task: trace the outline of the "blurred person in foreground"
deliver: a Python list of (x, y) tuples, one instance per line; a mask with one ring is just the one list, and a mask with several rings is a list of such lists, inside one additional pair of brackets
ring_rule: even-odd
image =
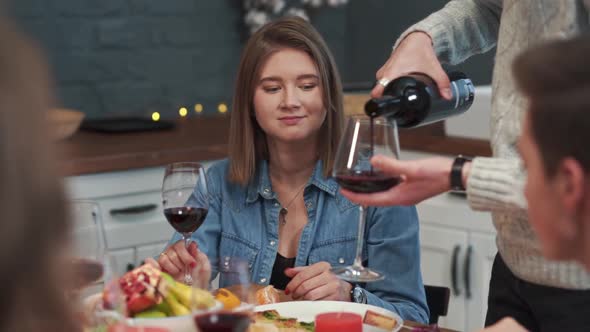
[[(379, 96), (387, 82), (402, 75), (414, 72), (425, 73), (435, 80), (443, 97), (450, 98), (449, 80), (440, 63), (457, 64), (474, 55), (497, 46), (492, 85), (491, 141), (494, 158), (477, 157), (470, 162), (459, 156), (455, 160), (442, 157), (408, 161), (402, 161), (376, 156), (372, 161), (374, 166), (385, 172), (405, 178), (403, 183), (385, 192), (365, 195), (343, 190), (343, 195), (356, 203), (375, 206), (416, 204), (423, 200), (452, 189), (466, 190), (468, 202), (474, 210), (491, 211), (496, 230), (498, 253), (493, 264), (489, 290), (486, 325), (490, 325), (504, 317), (513, 317), (531, 330), (535, 330), (550, 317), (555, 321), (567, 321), (561, 329), (581, 330), (590, 327), (590, 275), (579, 263), (568, 261), (556, 262), (545, 259), (541, 253), (537, 238), (527, 221), (526, 206), (522, 186), (525, 177), (516, 148), (516, 142), (521, 132), (521, 119), (526, 107), (526, 100), (516, 89), (511, 69), (514, 58), (529, 47), (543, 41), (574, 37), (589, 27), (589, 0), (452, 0), (442, 9), (405, 31), (398, 40), (390, 57), (376, 75), (380, 82), (372, 92), (372, 96)], [(538, 302), (539, 298), (552, 299)]]
[(78, 330), (64, 292), (68, 277), (62, 258), (69, 227), (65, 206), (65, 196), (59, 179), (52, 141), (51, 125), (46, 120), (48, 107), (53, 103), (47, 69), (38, 49), (26, 38), (17, 31), (7, 18), (0, 17), (0, 207), (2, 218), (0, 225), (0, 262), (2, 269), (0, 276), (0, 331), (36, 332), (47, 331), (73, 331)]
[[(517, 85), (524, 94), (528, 103), (523, 125), (523, 131), (518, 143), (518, 147), (527, 175), (525, 194), (528, 205), (529, 222), (538, 236), (543, 255), (550, 260), (571, 260), (579, 262), (586, 270), (590, 271), (590, 150), (588, 146), (590, 142), (590, 67), (587, 62), (590, 57), (590, 34), (567, 41), (554, 42), (530, 49), (518, 57), (513, 66)], [(540, 331), (568, 331), (566, 322), (558, 321), (549, 312), (540, 325)], [(524, 331), (514, 320), (506, 319), (484, 331)], [(545, 307), (553, 307), (550, 297), (529, 299), (539, 304), (546, 302)], [(579, 314), (585, 314), (578, 307), (569, 305), (566, 309)], [(578, 331), (590, 329), (588, 325)]]

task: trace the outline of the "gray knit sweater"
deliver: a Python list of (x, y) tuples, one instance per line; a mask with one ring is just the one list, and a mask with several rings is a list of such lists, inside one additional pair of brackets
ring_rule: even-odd
[(543, 40), (568, 37), (588, 29), (590, 0), (455, 0), (449, 2), (444, 8), (411, 27), (398, 40), (397, 45), (409, 32), (422, 31), (430, 35), (439, 58), (444, 63), (457, 64), (473, 55), (487, 51), (497, 45), (494, 73), (491, 123), (493, 158), (475, 157), (467, 184), (468, 201), (473, 209), (491, 211), (497, 232), (497, 246), (502, 257), (515, 275), (530, 282), (550, 286), (574, 289), (590, 289), (590, 275), (578, 264), (571, 262), (549, 262), (541, 256), (536, 238), (527, 221), (522, 186), (525, 178), (515, 146), (521, 131), (521, 118), (525, 109), (525, 100), (516, 90), (511, 71), (511, 63), (517, 54), (531, 45)]

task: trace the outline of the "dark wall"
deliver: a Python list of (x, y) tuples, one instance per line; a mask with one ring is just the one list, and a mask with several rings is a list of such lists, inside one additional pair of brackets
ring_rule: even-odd
[[(376, 71), (381, 67), (390, 55), (392, 47), (397, 39), (408, 27), (441, 8), (449, 1), (445, 0), (412, 1), (378, 0), (350, 0), (347, 7), (346, 42), (346, 70), (343, 75), (345, 82), (358, 82), (375, 80)], [(462, 70), (478, 84), (489, 84), (491, 80), (491, 74), (493, 63), (493, 50), (485, 55), (477, 55), (458, 67), (449, 67), (449, 70)]]
[(230, 101), (234, 73), (241, 47), (241, 12), (236, 0), (199, 1), (193, 0), (13, 0), (12, 9), (22, 26), (44, 46), (58, 82), (58, 92), (62, 102), (66, 106), (82, 110), (90, 117), (104, 117), (116, 114), (147, 114), (149, 108), (162, 108), (164, 116), (175, 116), (180, 105), (192, 109), (196, 103), (202, 103), (206, 112), (215, 112), (217, 103)]
[[(197, 102), (203, 104), (205, 114), (217, 113), (217, 103), (230, 102), (234, 77), (244, 39), (241, 0), (12, 0), (11, 9), (22, 27), (44, 47), (57, 80), (57, 88), (60, 99), (64, 106), (82, 110), (91, 118), (125, 114), (149, 115), (151, 109), (159, 109), (165, 117), (175, 117), (179, 107), (186, 106), (190, 111)], [(313, 10), (309, 12), (312, 21), (328, 42), (335, 56), (345, 83), (373, 81), (376, 71), (386, 60), (397, 37), (405, 28), (444, 5), (446, 0), (417, 1), (372, 0), (350, 0), (345, 7)], [(491, 75), (492, 55), (476, 57), (461, 68), (479, 84), (489, 83)]]

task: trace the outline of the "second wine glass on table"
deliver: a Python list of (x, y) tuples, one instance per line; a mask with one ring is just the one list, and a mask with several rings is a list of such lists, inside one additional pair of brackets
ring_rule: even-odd
[[(393, 177), (383, 173), (373, 167), (370, 162), (371, 157), (376, 154), (399, 158), (399, 147), (396, 123), (389, 123), (381, 119), (372, 119), (362, 116), (354, 116), (349, 119), (344, 133), (339, 144), (334, 165), (333, 175), (341, 187), (351, 191), (363, 193), (370, 193), (388, 190), (402, 181), (399, 177)], [(359, 206), (359, 219), (356, 255), (353, 265), (344, 267), (333, 268), (332, 272), (342, 279), (351, 282), (370, 282), (384, 279), (383, 274), (363, 266), (362, 259), (362, 252), (366, 220), (367, 206)]]
[[(198, 163), (190, 162), (172, 163), (166, 167), (162, 189), (162, 193), (164, 212), (166, 218), (170, 224), (182, 237), (188, 250), (192, 234), (201, 226), (205, 219), (209, 208), (209, 198), (204, 168)], [(193, 281), (189, 267), (187, 266), (184, 276), (184, 283), (191, 285)]]
[[(223, 303), (223, 309), (217, 311), (202, 313), (197, 313), (194, 317), (197, 328), (202, 332), (246, 332), (251, 322), (251, 317), (253, 306), (248, 304), (253, 301), (251, 290), (251, 285), (249, 267), (249, 262), (243, 258), (227, 256), (212, 259), (211, 264), (213, 272), (217, 274), (219, 283), (222, 288), (215, 291), (217, 299)], [(201, 284), (201, 289), (208, 287), (208, 284)], [(194, 289), (199, 293), (200, 289)]]

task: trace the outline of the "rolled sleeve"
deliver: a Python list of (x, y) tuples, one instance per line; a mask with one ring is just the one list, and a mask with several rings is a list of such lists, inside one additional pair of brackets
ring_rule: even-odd
[(502, 9), (502, 0), (455, 0), (449, 2), (445, 7), (412, 26), (402, 33), (396, 42), (393, 49), (395, 50), (401, 41), (409, 34), (415, 32), (424, 32), (431, 37), (436, 54), (441, 62), (454, 65), (462, 62), (473, 55), (483, 53), (491, 49), (496, 45)]

